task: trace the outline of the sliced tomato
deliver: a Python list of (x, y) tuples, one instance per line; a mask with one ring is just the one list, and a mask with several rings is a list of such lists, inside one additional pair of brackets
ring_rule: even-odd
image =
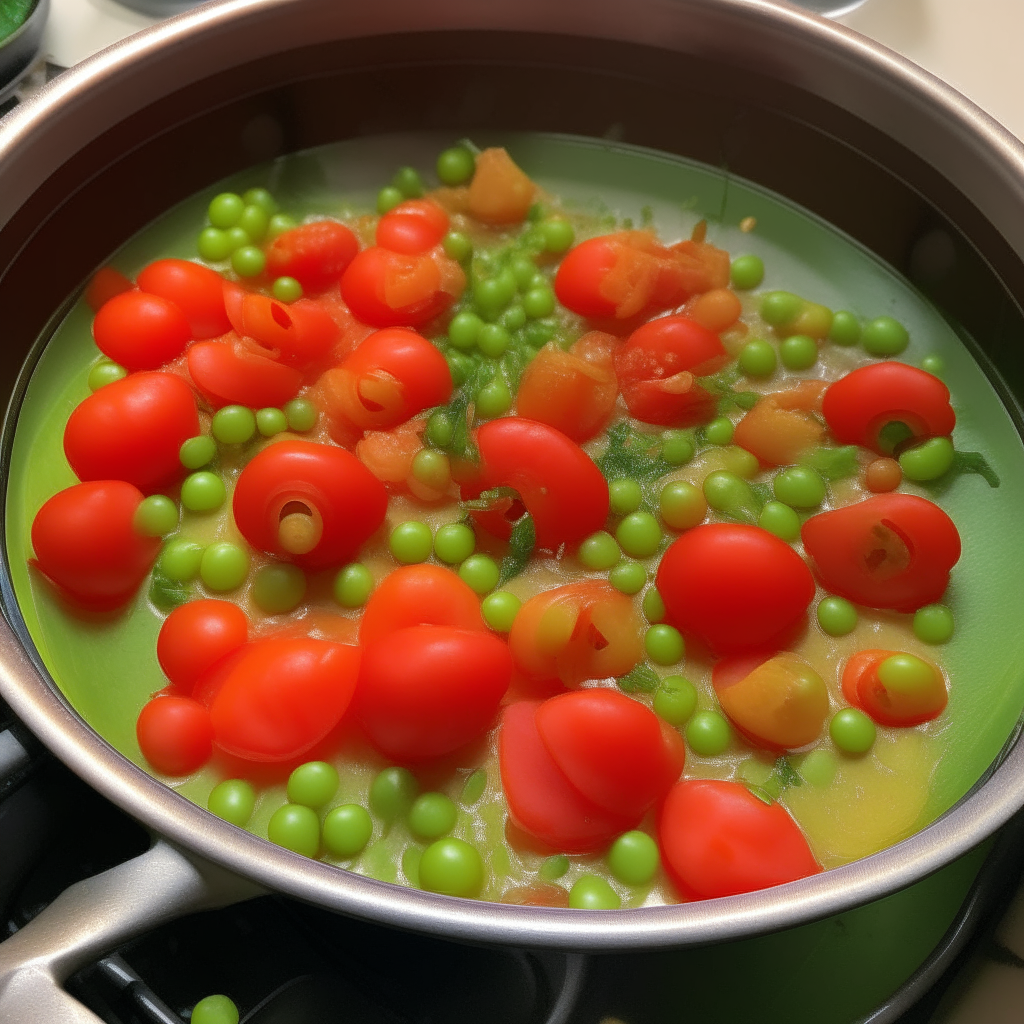
[(249, 621), (238, 606), (228, 601), (202, 599), (188, 602), (173, 610), (163, 622), (157, 640), (157, 659), (163, 671), (172, 684), (186, 694), (191, 694), (196, 681), (222, 659), (242, 647), (248, 640)]
[(142, 292), (159, 296), (173, 303), (183, 312), (189, 323), (192, 338), (202, 340), (221, 336), (230, 329), (222, 288), (224, 280), (220, 274), (200, 264), (180, 259), (162, 259), (151, 263), (138, 274), (137, 285)]
[(376, 229), (376, 241), (378, 245), (393, 252), (414, 255), (425, 253), (439, 244), (448, 230), (449, 220), (444, 210), (430, 199), (410, 199), (401, 203), (381, 217)]
[(297, 369), (282, 364), (271, 358), (255, 343), (247, 343), (232, 332), (219, 341), (194, 343), (188, 350), (188, 372), (197, 388), (215, 409), (226, 405), (241, 404), (251, 408), (280, 407), (296, 396), (302, 384), (302, 375)]
[(265, 249), (267, 275), (273, 278), (284, 276), (295, 278), (307, 292), (323, 291), (337, 284), (345, 270), (356, 255), (359, 247), (356, 237), (347, 227), (335, 221), (321, 220), (290, 229), (277, 236)]

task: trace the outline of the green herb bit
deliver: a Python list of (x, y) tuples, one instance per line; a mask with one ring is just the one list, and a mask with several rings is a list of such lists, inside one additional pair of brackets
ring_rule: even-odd
[(648, 664), (642, 662), (636, 666), (627, 674), (617, 679), (617, 684), (622, 691), (628, 693), (635, 693), (639, 692), (652, 693), (657, 690), (661, 682), (660, 678)]
[(803, 779), (785, 757), (778, 757), (770, 775), (761, 788), (765, 795), (769, 797), (771, 801), (777, 800), (781, 794), (786, 788), (799, 786), (803, 784)]
[(803, 464), (814, 470), (826, 481), (830, 481), (847, 478), (856, 474), (859, 470), (859, 465), (857, 457), (857, 446), (849, 446), (816, 448), (804, 458)]
[(676, 468), (673, 464), (661, 457), (658, 435), (644, 433), (636, 430), (623, 420), (613, 425), (608, 432), (609, 443), (603, 454), (595, 461), (608, 481), (624, 478), (637, 480), (642, 485), (650, 485)]
[(192, 596), (192, 588), (188, 582), (173, 580), (162, 572), (157, 566), (152, 570), (149, 594), (149, 599), (160, 611), (170, 611), (189, 601)]
[(524, 513), (513, 526), (509, 541), (509, 549), (499, 565), (499, 576), (497, 587), (500, 587), (524, 571), (530, 561), (536, 542), (535, 528), (532, 517), (529, 513)]
[(966, 452), (956, 451), (947, 478), (951, 479), (963, 474), (978, 474), (993, 488), (999, 488), (1001, 479), (983, 454), (978, 452)]
[(734, 394), (732, 386), (744, 377), (744, 373), (737, 364), (711, 375), (696, 378), (696, 383), (711, 394), (722, 396), (730, 396)]
[(641, 209), (641, 224), (643, 228), (651, 228), (654, 224), (654, 213), (653, 208), (649, 205), (644, 205)]
[(463, 138), (455, 142), (453, 148), (462, 148), (467, 150), (475, 156), (479, 155), (481, 153), (481, 149), (473, 141), (468, 138)]

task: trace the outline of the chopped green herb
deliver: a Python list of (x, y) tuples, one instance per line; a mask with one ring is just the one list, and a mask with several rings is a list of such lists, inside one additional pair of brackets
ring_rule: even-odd
[(528, 564), (536, 542), (535, 527), (530, 513), (525, 513), (514, 523), (509, 542), (509, 550), (502, 559), (499, 568), (498, 588), (522, 572)]
[(460, 502), (460, 507), (465, 511), (492, 511), (495, 505), (507, 499), (514, 501), (520, 497), (516, 489), (505, 486), (500, 486), (483, 491), (477, 498)]
[(967, 452), (955, 451), (953, 462), (948, 474), (952, 477), (964, 474), (976, 474), (982, 476), (991, 488), (999, 488), (1001, 479), (989, 463), (984, 455), (978, 452)]
[(859, 469), (856, 446), (844, 446), (840, 447), (823, 447), (814, 449), (802, 462), (813, 469), (824, 479), (828, 481), (842, 479), (855, 475)]
[(162, 572), (158, 566), (153, 568), (149, 592), (149, 599), (157, 608), (163, 611), (170, 611), (189, 601), (192, 596), (192, 589), (189, 583), (173, 580)]
[(617, 683), (620, 689), (627, 693), (634, 693), (638, 692), (651, 693), (658, 689), (661, 681), (659, 677), (647, 663), (640, 663), (625, 675), (617, 679)]

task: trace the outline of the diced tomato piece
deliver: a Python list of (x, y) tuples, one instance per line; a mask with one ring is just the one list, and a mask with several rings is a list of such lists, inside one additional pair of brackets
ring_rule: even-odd
[(251, 342), (247, 343), (233, 332), (218, 341), (202, 342), (192, 345), (188, 351), (188, 373), (198, 389), (214, 408), (240, 403), (251, 408), (280, 407), (296, 396), (302, 384), (302, 375), (297, 369), (282, 364), (267, 356), (259, 346)]

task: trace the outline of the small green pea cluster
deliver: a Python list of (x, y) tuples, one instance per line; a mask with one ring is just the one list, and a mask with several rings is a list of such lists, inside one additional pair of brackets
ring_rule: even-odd
[(397, 170), (390, 183), (378, 192), (376, 200), (376, 207), (378, 214), (384, 215), (405, 200), (423, 197), (425, 191), (423, 182), (418, 171), (410, 166), (403, 166)]
[(220, 193), (211, 200), (208, 209), (208, 225), (200, 232), (197, 242), (198, 253), (205, 261), (219, 263), (230, 260), (232, 269), (242, 278), (255, 278), (263, 273), (265, 266), (265, 255), (259, 247), (261, 243), (271, 240), (282, 232), (297, 225), (293, 219), (279, 212), (278, 205), (270, 192), (263, 188), (251, 188), (242, 195), (231, 192)]

